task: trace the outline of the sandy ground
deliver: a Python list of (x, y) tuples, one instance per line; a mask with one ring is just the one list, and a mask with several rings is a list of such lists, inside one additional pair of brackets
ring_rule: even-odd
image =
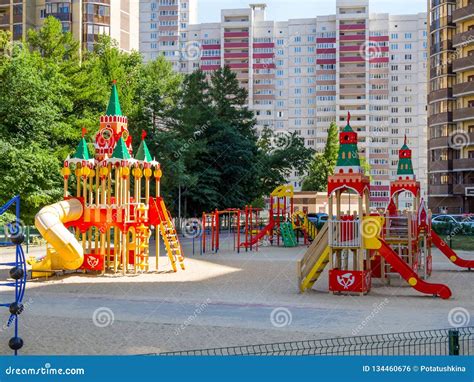
[[(474, 273), (457, 269), (435, 249), (434, 254), (434, 276), (429, 280), (448, 284), (453, 293), (453, 298), (447, 301), (419, 294), (399, 280), (394, 280), (391, 287), (376, 282), (369, 296), (333, 296), (327, 292), (327, 271), (311, 291), (304, 294), (297, 294), (296, 261), (303, 254), (306, 248), (259, 248), (259, 252), (237, 253), (224, 249), (219, 254), (193, 255), (189, 242), (184, 244), (187, 270), (170, 273), (167, 257), (159, 257), (160, 272), (122, 277), (111, 275), (101, 277), (79, 274), (62, 275), (45, 280), (29, 282), (25, 298), (25, 310), (21, 317), (20, 335), (26, 341), (22, 352), (28, 354), (137, 354), (308, 339), (442, 328), (449, 327), (453, 317), (464, 319), (467, 326), (470, 319), (464, 312), (474, 312)], [(3, 325), (0, 329), (0, 354), (10, 354), (7, 343), (13, 331)], [(10, 302), (13, 291), (3, 288), (0, 292), (0, 302)], [(12, 258), (12, 249), (1, 249), (1, 262)], [(0, 266), (0, 280), (7, 279), (8, 269)], [(3, 323), (8, 319), (7, 309), (1, 309), (0, 317)], [(30, 254), (41, 254), (45, 248), (31, 248)], [(460, 252), (466, 258), (474, 258), (474, 253)], [(224, 242), (221, 248), (231, 245)]]

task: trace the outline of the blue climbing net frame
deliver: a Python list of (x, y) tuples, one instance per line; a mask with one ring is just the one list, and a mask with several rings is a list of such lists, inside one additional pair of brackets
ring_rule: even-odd
[(7, 323), (7, 327), (14, 326), (14, 335), (9, 342), (9, 346), (17, 356), (19, 350), (23, 345), (23, 340), (18, 336), (19, 328), (19, 316), (24, 309), (23, 302), (26, 286), (27, 277), (26, 260), (21, 243), (24, 241), (23, 226), (20, 219), (20, 196), (17, 195), (11, 199), (0, 208), (0, 216), (4, 214), (13, 207), (15, 208), (15, 220), (6, 225), (6, 237), (9, 241), (0, 241), (2, 247), (15, 245), (16, 249), (15, 262), (0, 262), (1, 266), (12, 266), (9, 273), (12, 281), (8, 280), (4, 282), (0, 282), (0, 285), (14, 288), (14, 301), (4, 303), (0, 303), (0, 307), (5, 307), (9, 309), (10, 313)]

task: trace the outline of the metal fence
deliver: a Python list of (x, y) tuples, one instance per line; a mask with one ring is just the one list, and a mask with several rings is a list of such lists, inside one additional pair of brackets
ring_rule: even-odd
[(465, 327), (463, 328), (419, 331), (361, 336), (288, 342), (204, 349), (158, 353), (158, 355), (179, 355), (203, 356), (216, 355), (229, 356), (233, 355), (242, 356), (252, 356), (256, 355), (271, 356), (318, 355), (384, 355), (388, 356), (405, 355), (474, 355), (474, 327)]

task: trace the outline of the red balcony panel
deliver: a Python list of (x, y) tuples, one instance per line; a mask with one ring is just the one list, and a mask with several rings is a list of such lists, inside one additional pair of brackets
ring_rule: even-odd
[(317, 49), (316, 52), (318, 54), (329, 54), (336, 53), (336, 49), (334, 48), (327, 48), (323, 49)]
[(230, 63), (228, 64), (227, 64), (231, 69), (235, 69), (248, 68), (249, 64), (247, 63)]
[(249, 37), (249, 32), (224, 32), (224, 38), (242, 38)]
[(270, 63), (266, 64), (253, 64), (253, 69), (274, 69), (276, 67), (274, 63)]
[(364, 62), (365, 60), (363, 56), (361, 55), (359, 56), (354, 56), (344, 57), (340, 57), (340, 62), (344, 63), (359, 62)]
[(247, 42), (225, 42), (224, 44), (224, 48), (247, 48), (249, 47), (249, 43)]
[(204, 71), (209, 70), (216, 70), (220, 68), (220, 65), (201, 65), (200, 69)]
[(219, 60), (222, 58), (219, 56), (201, 56), (201, 60)]
[(345, 25), (340, 25), (340, 30), (359, 30), (366, 29), (366, 25), (364, 24), (347, 24)]
[(234, 53), (224, 53), (224, 57), (225, 59), (238, 58), (247, 58), (249, 57), (249, 53), (247, 52), (236, 52)]
[(342, 52), (356, 52), (362, 50), (360, 49), (364, 49), (364, 45), (362, 44), (357, 44), (359, 45), (341, 46), (340, 46), (339, 50)]
[(379, 186), (371, 185), (370, 189), (372, 190), (370, 191), (389, 191), (390, 187), (389, 186), (377, 185)]
[(389, 41), (389, 37), (387, 36), (370, 36), (369, 39), (371, 41), (375, 41), (380, 42)]
[(254, 50), (256, 48), (274, 48), (274, 43), (254, 43), (253, 46)]
[(336, 38), (317, 38), (316, 41), (318, 43), (336, 43)]
[(376, 58), (372, 58), (370, 59), (370, 63), (388, 63), (389, 61), (389, 57), (378, 57)]
[(221, 48), (220, 44), (203, 44), (202, 46), (202, 50), (214, 50), (219, 49)]
[(262, 59), (269, 58), (273, 58), (274, 56), (274, 54), (272, 53), (254, 53), (253, 56), (253, 58)]
[(316, 60), (317, 64), (323, 64), (321, 65), (328, 64), (336, 64), (336, 59), (318, 59)]
[(341, 41), (364, 41), (365, 39), (365, 35), (341, 35), (340, 38)]

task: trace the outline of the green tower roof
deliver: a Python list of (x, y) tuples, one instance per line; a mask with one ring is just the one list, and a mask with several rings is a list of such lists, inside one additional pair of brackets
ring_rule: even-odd
[(83, 138), (80, 141), (76, 149), (75, 153), (72, 158), (77, 159), (85, 160), (89, 160), (90, 158), (88, 147), (86, 141), (83, 136)]
[(152, 158), (146, 143), (145, 140), (142, 140), (139, 147), (137, 152), (135, 156), (135, 159), (145, 162), (151, 162), (152, 160)]
[(120, 159), (131, 159), (131, 157), (127, 147), (122, 137), (121, 136), (115, 147), (111, 158)]
[(122, 116), (121, 106), (120, 105), (118, 93), (115, 81), (112, 86), (111, 93), (106, 113), (107, 116)]
[(342, 131), (345, 132), (354, 132), (354, 131), (350, 125), (348, 123)]

